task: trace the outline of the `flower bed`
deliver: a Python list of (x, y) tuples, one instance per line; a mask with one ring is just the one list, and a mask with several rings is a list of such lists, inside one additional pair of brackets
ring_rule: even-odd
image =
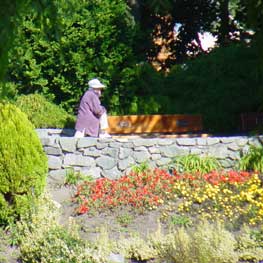
[(79, 186), (76, 195), (76, 199), (80, 205), (78, 211), (81, 214), (88, 212), (90, 208), (99, 210), (117, 207), (117, 206), (128, 205), (138, 209), (152, 209), (161, 204), (167, 199), (172, 197), (174, 183), (176, 178), (170, 175), (167, 171), (155, 168), (157, 169), (138, 172), (132, 172), (125, 176), (124, 176), (117, 180), (112, 180), (105, 178), (101, 178), (91, 182), (85, 182)]
[(130, 206), (141, 211), (149, 209), (153, 209), (161, 205), (170, 204), (169, 209), (181, 213), (188, 213), (192, 215), (199, 215), (207, 219), (218, 218), (222, 220), (227, 218), (231, 221), (240, 220), (250, 224), (254, 225), (262, 220), (263, 212), (263, 195), (262, 182), (258, 174), (240, 171), (214, 171), (205, 174), (193, 173), (192, 174), (180, 173), (174, 170), (171, 175), (167, 170), (155, 168), (157, 169), (145, 169), (142, 171), (133, 171), (117, 180), (111, 180), (106, 178), (102, 178), (89, 182), (84, 182), (77, 187), (76, 195), (74, 200), (78, 203), (77, 213), (84, 214), (90, 211), (101, 211), (122, 206)]
[[(74, 200), (78, 205), (77, 212), (79, 216), (74, 217), (70, 210), (71, 206), (68, 201), (63, 208), (70, 216), (67, 224), (63, 213), (63, 226), (59, 224), (59, 215), (56, 206), (48, 197), (44, 196), (27, 217), (17, 224), (15, 231), (19, 245), (21, 262), (41, 262), (45, 263), (60, 262), (70, 263), (75, 262), (106, 263), (111, 261), (112, 257), (119, 256), (123, 262), (140, 262), (155, 263), (159, 262), (198, 263), (230, 263), (259, 262), (263, 259), (262, 198), (262, 181), (259, 174), (239, 171), (212, 171), (208, 173), (193, 172), (189, 173), (173, 171), (162, 169), (149, 169), (145, 166), (134, 167), (133, 171), (117, 180), (102, 178), (91, 181), (83, 181), (75, 188), (75, 181), (69, 180), (64, 189), (73, 184), (71, 189), (77, 189)], [(155, 225), (154, 219), (160, 220)]]

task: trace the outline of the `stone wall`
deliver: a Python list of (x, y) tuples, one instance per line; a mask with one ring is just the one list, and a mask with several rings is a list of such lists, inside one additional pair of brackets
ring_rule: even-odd
[(253, 137), (240, 136), (228, 137), (209, 137), (205, 138), (201, 137), (183, 138), (129, 138), (125, 137), (112, 139), (103, 139), (87, 137), (78, 139), (73, 137), (73, 130), (45, 129), (37, 129), (40, 138), (48, 158), (49, 172), (50, 176), (64, 176), (68, 170), (80, 171), (83, 175), (90, 175), (95, 178), (106, 177), (115, 179), (119, 177), (127, 171), (134, 165), (146, 161), (153, 167), (161, 167), (167, 165), (175, 155), (196, 154), (207, 154), (218, 158), (224, 168), (229, 168), (233, 167), (240, 157), (241, 154), (247, 152), (250, 144), (259, 145), (263, 140), (263, 136)]

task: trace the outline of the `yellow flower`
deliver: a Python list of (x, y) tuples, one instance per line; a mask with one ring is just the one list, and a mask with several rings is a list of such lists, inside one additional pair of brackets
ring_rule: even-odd
[(163, 199), (159, 199), (158, 203), (159, 202), (161, 204), (165, 203), (164, 202), (164, 200)]

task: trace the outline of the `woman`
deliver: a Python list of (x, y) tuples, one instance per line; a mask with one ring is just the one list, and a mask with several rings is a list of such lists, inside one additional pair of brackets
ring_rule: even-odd
[(75, 137), (78, 138), (84, 137), (85, 135), (93, 137), (106, 138), (112, 137), (106, 131), (108, 127), (107, 114), (106, 109), (101, 105), (100, 98), (102, 92), (105, 88), (105, 85), (101, 83), (98, 79), (95, 78), (89, 81), (88, 84), (89, 88), (82, 97), (79, 107), (78, 112), (77, 119), (75, 127), (76, 132), (75, 133)]

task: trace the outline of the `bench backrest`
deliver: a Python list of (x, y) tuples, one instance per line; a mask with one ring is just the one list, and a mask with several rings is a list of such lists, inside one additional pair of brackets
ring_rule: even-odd
[(198, 132), (203, 129), (202, 123), (202, 119), (201, 115), (174, 114), (175, 115), (135, 115), (113, 116), (108, 116), (109, 126), (109, 133), (114, 134), (122, 134), (145, 133), (179, 133)]
[(254, 129), (261, 128), (263, 127), (263, 113), (253, 112), (249, 112), (251, 113), (243, 113), (240, 115), (241, 119), (241, 130), (244, 131), (249, 131)]

